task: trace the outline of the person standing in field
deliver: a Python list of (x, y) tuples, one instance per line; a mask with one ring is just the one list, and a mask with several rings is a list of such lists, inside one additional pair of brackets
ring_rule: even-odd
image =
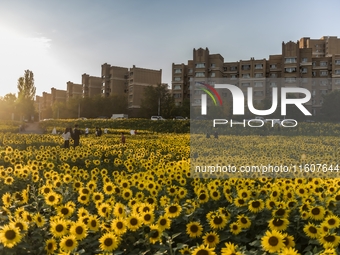
[(72, 138), (74, 141), (74, 147), (79, 146), (80, 136), (81, 133), (79, 129), (77, 124), (76, 124), (73, 131)]
[(64, 148), (69, 148), (69, 140), (71, 137), (71, 128), (67, 127), (64, 132), (61, 136), (63, 137), (64, 141)]
[(125, 137), (123, 131), (121, 134), (121, 143), (124, 144), (125, 144)]

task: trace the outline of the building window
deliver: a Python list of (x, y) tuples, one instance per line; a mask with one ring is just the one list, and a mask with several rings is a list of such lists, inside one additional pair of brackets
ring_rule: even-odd
[(177, 94), (173, 94), (174, 98), (181, 98), (181, 94), (179, 93), (175, 93)]
[(188, 73), (191, 74), (193, 71), (193, 69), (188, 69)]
[(320, 66), (325, 67), (327, 66), (327, 62), (325, 61), (321, 61), (320, 64)]
[(270, 82), (270, 87), (277, 87), (277, 86), (276, 82)]
[(337, 75), (340, 75), (340, 69), (337, 69), (333, 72)]
[(296, 63), (296, 58), (285, 58), (285, 63)]
[(202, 90), (195, 90), (194, 93), (196, 95), (201, 95), (203, 93)]
[(261, 73), (255, 73), (255, 78), (262, 78), (263, 76), (263, 74)]
[(172, 89), (177, 90), (181, 90), (181, 85), (174, 85), (174, 88)]
[(182, 73), (182, 69), (175, 69), (175, 73)]
[(194, 104), (201, 104), (201, 100), (199, 99), (195, 99), (194, 102)]
[(304, 68), (301, 68), (301, 73), (306, 74), (308, 70), (305, 66)]
[(196, 72), (195, 75), (195, 77), (205, 77), (205, 73), (203, 72)]
[(174, 81), (181, 81), (181, 77), (174, 77)]
[(327, 80), (321, 80), (320, 83), (321, 86), (327, 86), (328, 83)]
[(335, 60), (335, 65), (340, 65), (340, 60)]
[(263, 87), (263, 83), (261, 82), (255, 82), (254, 85), (254, 87)]
[(277, 68), (276, 64), (271, 64), (270, 67), (270, 69), (276, 69)]
[(254, 91), (254, 96), (263, 96), (263, 91)]
[(211, 63), (211, 68), (215, 68), (215, 66), (216, 68), (215, 63)]
[(313, 68), (314, 67), (316, 66), (316, 62), (314, 60), (312, 63)]
[(236, 71), (237, 70), (237, 66), (231, 66), (230, 69), (230, 71)]
[(335, 84), (340, 84), (340, 79), (335, 79)]
[(312, 92), (312, 96), (315, 96), (316, 94), (316, 90), (313, 90)]
[(308, 62), (308, 58), (302, 58), (301, 62), (304, 63)]
[(285, 72), (287, 73), (291, 73), (296, 72), (296, 68), (294, 67), (290, 68), (285, 68)]
[(255, 67), (255, 69), (263, 69), (263, 65), (261, 64), (256, 64)]
[(270, 78), (277, 78), (277, 74), (275, 73), (271, 73), (270, 76)]
[(242, 74), (242, 78), (250, 78), (250, 74)]
[(242, 83), (242, 85), (241, 83), (242, 87), (249, 87), (250, 85), (250, 83)]
[(196, 63), (195, 67), (198, 68), (205, 68), (205, 63)]
[(321, 71), (320, 72), (320, 76), (327, 76), (328, 75), (328, 71), (323, 71), (325, 70)]
[(212, 78), (215, 77), (215, 72), (212, 72), (211, 75)]
[(308, 82), (308, 78), (302, 78), (302, 83), (307, 83)]
[(327, 94), (327, 90), (320, 90), (321, 95), (326, 95)]
[(237, 75), (236, 74), (232, 74), (231, 77), (231, 79), (237, 79)]
[(287, 77), (289, 78), (285, 78), (285, 82), (288, 83), (292, 83), (296, 81), (296, 78), (294, 77)]
[(313, 78), (315, 75), (316, 77), (316, 72), (314, 70), (312, 73)]
[(223, 70), (226, 71), (227, 71), (227, 67), (224, 67)]
[(242, 65), (242, 70), (250, 70), (250, 65)]

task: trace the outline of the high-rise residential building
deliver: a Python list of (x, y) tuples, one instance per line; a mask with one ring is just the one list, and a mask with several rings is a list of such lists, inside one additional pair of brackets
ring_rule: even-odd
[(134, 109), (138, 109), (141, 107), (141, 103), (144, 96), (144, 89), (149, 86), (156, 86), (161, 83), (162, 70), (155, 70), (143, 68), (136, 67), (134, 64), (132, 68), (113, 66), (106, 63), (102, 65), (102, 96), (106, 97), (112, 95), (127, 95), (128, 107), (130, 110)]
[(72, 82), (68, 81), (67, 84), (67, 100), (69, 100), (73, 98), (82, 98), (83, 96), (83, 88), (82, 84), (76, 84)]
[(274, 87), (280, 88), (281, 86), (304, 87), (310, 90), (312, 95), (312, 100), (306, 104), (306, 108), (310, 110), (313, 115), (318, 115), (320, 109), (323, 102), (323, 96), (335, 89), (340, 89), (340, 38), (333, 36), (325, 36), (320, 39), (312, 39), (305, 37), (296, 42), (291, 41), (282, 43), (282, 54), (270, 55), (268, 59), (256, 59), (252, 58), (235, 62), (224, 62), (224, 58), (219, 54), (210, 54), (208, 48), (205, 49), (201, 48), (193, 50), (193, 60), (188, 60), (187, 64), (172, 64), (172, 93), (175, 99), (176, 105), (181, 105), (184, 100), (191, 98), (199, 101), (200, 95), (203, 91), (190, 91), (190, 83), (193, 79), (196, 83), (202, 81), (207, 82), (212, 78), (227, 78), (232, 83), (235, 79), (235, 84), (241, 88), (246, 93), (248, 87), (253, 87), (253, 99), (254, 103), (260, 103), (263, 99), (267, 98), (271, 99), (272, 91)]
[(91, 76), (85, 73), (85, 74), (82, 75), (82, 79), (83, 95), (85, 97), (92, 97), (97, 95), (101, 95), (102, 91), (102, 78), (100, 77)]

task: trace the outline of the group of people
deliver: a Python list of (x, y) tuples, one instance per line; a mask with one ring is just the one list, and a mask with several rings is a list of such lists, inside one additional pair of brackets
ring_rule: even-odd
[[(62, 135), (62, 136), (64, 140), (64, 148), (70, 148), (70, 139), (72, 138), (74, 142), (73, 143), (74, 148), (78, 146), (79, 146), (81, 132), (79, 129), (77, 124), (75, 124), (73, 131), (71, 127), (67, 127)], [(100, 128), (96, 128), (96, 136), (101, 136), (102, 134), (102, 132)], [(124, 144), (125, 144), (125, 137), (123, 131), (121, 134), (121, 143)], [(85, 130), (85, 135), (86, 137), (89, 133), (89, 131), (87, 127)], [(107, 133), (107, 129), (105, 129), (104, 131), (105, 135)]]
[(80, 136), (81, 133), (79, 129), (77, 124), (75, 124), (73, 131), (71, 127), (67, 127), (62, 135), (62, 136), (64, 140), (64, 148), (69, 148), (70, 146), (70, 139), (72, 138), (74, 142), (73, 145), (74, 147), (79, 146)]

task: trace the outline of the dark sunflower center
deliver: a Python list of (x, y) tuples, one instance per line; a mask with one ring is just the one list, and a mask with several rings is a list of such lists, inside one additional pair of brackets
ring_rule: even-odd
[(213, 221), (216, 225), (218, 225), (222, 223), (223, 221), (222, 217), (218, 216), (214, 218)]
[(56, 229), (57, 232), (62, 232), (64, 230), (64, 226), (62, 224), (58, 224), (55, 229)]
[(133, 225), (137, 225), (138, 222), (137, 219), (133, 218), (130, 220), (130, 224)]
[(218, 197), (218, 192), (214, 191), (212, 195), (215, 197)]
[(53, 202), (55, 200), (55, 196), (51, 195), (53, 196), (49, 196), (48, 200), (51, 202)]
[(15, 227), (20, 228), (18, 229), (23, 230), (24, 227), (22, 223), (18, 222), (15, 224)]
[(68, 247), (72, 247), (74, 245), (74, 241), (70, 239), (68, 239), (67, 241), (66, 239), (65, 245)]
[(122, 229), (123, 227), (123, 223), (121, 222), (117, 222), (116, 226), (118, 229)]
[(69, 209), (67, 208), (62, 208), (61, 212), (62, 214), (67, 215), (69, 213)]
[(210, 253), (208, 251), (204, 250), (199, 250), (197, 253), (197, 255), (209, 255)]
[(100, 195), (96, 195), (95, 198), (95, 200), (100, 200), (101, 198), (101, 196)]
[(81, 235), (84, 231), (83, 227), (79, 226), (77, 228), (76, 226), (75, 232), (79, 235)]
[(329, 219), (328, 222), (329, 225), (335, 225), (336, 221), (333, 219)]
[(5, 236), (7, 240), (12, 240), (16, 238), (16, 232), (13, 230), (8, 230), (5, 232)]
[(277, 210), (276, 213), (277, 216), (283, 216), (285, 214), (285, 210), (281, 208)]
[(165, 219), (161, 219), (159, 223), (161, 223), (159, 224), (163, 226), (166, 225), (167, 221), (166, 219)]
[(325, 236), (324, 239), (326, 241), (332, 243), (335, 241), (335, 237), (331, 235), (327, 235), (329, 236)]
[(113, 190), (112, 186), (107, 186), (106, 190), (107, 188), (107, 192), (108, 190), (109, 192)]
[(123, 209), (121, 208), (118, 209), (119, 214), (122, 214), (123, 213)]
[(144, 215), (144, 218), (147, 222), (148, 221), (152, 218), (151, 217), (149, 214), (145, 214), (147, 215)]
[(259, 208), (260, 206), (260, 202), (258, 201), (254, 201), (253, 203), (252, 201), (252, 206), (255, 208)]
[(193, 225), (190, 227), (190, 231), (194, 233), (198, 232), (198, 226), (197, 225)]
[(94, 227), (98, 226), (97, 225), (97, 224), (96, 220), (92, 220), (91, 222), (91, 226)]
[(278, 238), (273, 236), (271, 237), (270, 237), (268, 241), (271, 246), (277, 246), (279, 242)]
[(273, 221), (273, 225), (277, 227), (282, 226), (284, 222), (283, 220), (279, 219), (274, 219)]
[(175, 206), (170, 206), (169, 208), (169, 212), (172, 213), (176, 213), (178, 210), (179, 209)]
[(125, 194), (125, 197), (129, 197), (130, 195), (130, 193), (129, 192), (125, 192), (124, 196)]
[(238, 231), (238, 226), (237, 225), (233, 225), (232, 228), (232, 229), (236, 231), (237, 229)]
[(113, 243), (113, 242), (112, 238), (106, 238), (104, 242), (105, 246), (110, 247)]
[(49, 249), (47, 250), (52, 250), (53, 246), (53, 244), (52, 243), (48, 243), (47, 248)]
[(249, 221), (245, 218), (241, 218), (241, 220), (240, 220), (242, 224), (247, 224), (248, 222)]
[(158, 238), (159, 236), (159, 232), (156, 230), (155, 230), (151, 233), (151, 237), (154, 238)]
[(207, 240), (209, 243), (213, 243), (215, 240), (215, 236), (211, 235), (210, 234), (207, 238)]
[(318, 208), (313, 208), (312, 211), (311, 211), (313, 215), (319, 215), (320, 213), (320, 209)]
[(206, 199), (206, 195), (205, 194), (201, 194), (199, 197), (200, 200), (205, 200)]

